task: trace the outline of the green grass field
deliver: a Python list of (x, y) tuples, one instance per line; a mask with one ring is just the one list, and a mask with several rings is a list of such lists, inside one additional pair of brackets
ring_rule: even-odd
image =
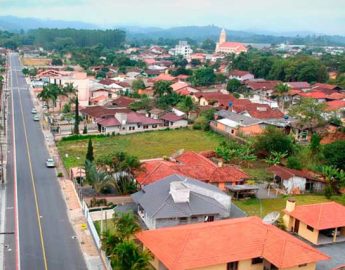
[[(264, 199), (260, 200), (255, 198), (244, 200), (236, 201), (234, 200), (233, 202), (250, 216), (256, 215), (262, 217), (269, 213), (273, 211), (281, 211), (285, 208), (286, 200), (290, 197), (282, 197), (275, 199)], [(297, 205), (301, 205), (317, 203), (325, 202), (330, 201), (323, 195), (316, 195), (308, 194), (306, 195), (298, 195), (292, 196), (296, 201)], [(340, 203), (345, 204), (345, 195), (341, 196), (335, 196), (330, 199)]]
[[(105, 155), (118, 152), (123, 151), (136, 156), (141, 159), (157, 158), (170, 155), (181, 149), (187, 150), (200, 151), (213, 150), (225, 138), (220, 135), (214, 133), (188, 129), (180, 129), (178, 130), (167, 130), (133, 134), (109, 137), (94, 137), (92, 140), (94, 148), (94, 152), (96, 159), (101, 155)], [(84, 159), (86, 154), (88, 139), (83, 139), (68, 141), (61, 141), (57, 143), (58, 149), (65, 166), (67, 169), (76, 166), (84, 164)]]

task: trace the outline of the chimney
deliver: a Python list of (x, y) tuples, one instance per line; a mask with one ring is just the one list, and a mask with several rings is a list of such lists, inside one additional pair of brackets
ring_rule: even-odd
[(170, 183), (170, 192), (169, 192), (172, 197), (174, 202), (177, 203), (184, 203), (189, 202), (190, 194), (190, 189), (181, 181), (174, 181)]
[(288, 199), (286, 203), (286, 207), (285, 210), (289, 212), (291, 212), (295, 210), (296, 203), (295, 199), (291, 198), (289, 199)]

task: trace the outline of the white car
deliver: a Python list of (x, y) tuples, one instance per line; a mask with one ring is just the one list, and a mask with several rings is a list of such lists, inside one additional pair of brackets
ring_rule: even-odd
[(49, 168), (54, 168), (55, 166), (55, 162), (52, 158), (48, 158), (46, 162), (46, 167)]
[(33, 108), (31, 112), (33, 114), (37, 114), (37, 112), (36, 108)]
[(40, 119), (39, 115), (37, 114), (35, 114), (33, 118), (34, 121), (39, 121)]

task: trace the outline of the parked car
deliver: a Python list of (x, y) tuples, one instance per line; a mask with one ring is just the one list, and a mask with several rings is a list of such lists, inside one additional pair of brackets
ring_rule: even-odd
[(37, 114), (35, 114), (33, 118), (34, 121), (39, 121), (40, 119), (39, 115)]
[(37, 112), (36, 108), (33, 108), (31, 112), (33, 114), (37, 114)]
[(46, 167), (49, 168), (54, 168), (55, 166), (55, 162), (52, 158), (48, 158), (46, 162)]

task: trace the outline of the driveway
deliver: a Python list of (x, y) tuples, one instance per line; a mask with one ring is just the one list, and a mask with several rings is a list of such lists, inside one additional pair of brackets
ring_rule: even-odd
[(326, 254), (331, 257), (331, 259), (327, 261), (323, 261), (317, 264), (317, 270), (330, 270), (339, 265), (345, 264), (345, 241), (344, 243), (340, 243), (327, 245), (319, 247), (317, 247), (318, 250)]

